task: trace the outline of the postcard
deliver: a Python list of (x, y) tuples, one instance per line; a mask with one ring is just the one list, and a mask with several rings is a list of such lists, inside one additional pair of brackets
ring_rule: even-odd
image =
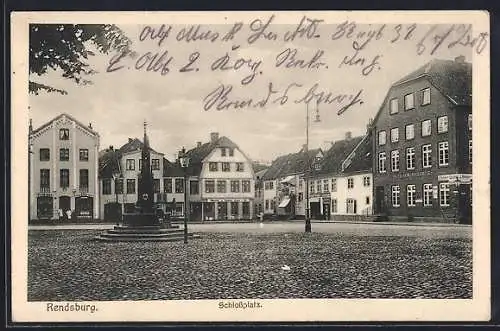
[(223, 11), (219, 12), (12, 12), (11, 19), (12, 136), (11, 301), (13, 322), (258, 322), (339, 321), (362, 322), (389, 321), (487, 321), (490, 317), (490, 282), (489, 13), (478, 11)]

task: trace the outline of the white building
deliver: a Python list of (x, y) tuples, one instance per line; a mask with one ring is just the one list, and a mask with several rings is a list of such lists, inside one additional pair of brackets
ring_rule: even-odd
[(199, 141), (196, 147), (186, 152), (191, 164), (187, 171), (189, 178), (190, 219), (197, 220), (237, 220), (250, 219), (254, 218), (255, 177), (251, 161), (237, 145), (225, 136), (219, 137), (219, 133), (212, 133), (210, 142), (203, 144)]
[(30, 150), (29, 159), (30, 219), (56, 219), (68, 217), (68, 210), (72, 219), (98, 219), (100, 215), (99, 211), (98, 164), (99, 134), (93, 130), (90, 124), (86, 126), (67, 114), (62, 114), (34, 130), (31, 123), (29, 137)]

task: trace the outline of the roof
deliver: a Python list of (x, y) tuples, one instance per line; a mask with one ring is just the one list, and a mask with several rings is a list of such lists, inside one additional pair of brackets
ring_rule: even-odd
[(171, 162), (165, 158), (163, 158), (163, 177), (183, 177), (184, 175), (184, 171), (183, 169), (178, 162), (174, 163)]
[(322, 152), (320, 148), (308, 150), (307, 157), (304, 149), (303, 149), (297, 153), (293, 153), (281, 156), (274, 160), (271, 165), (267, 170), (262, 179), (265, 180), (270, 180), (278, 178), (284, 177), (295, 174), (304, 173), (306, 169), (307, 165), (307, 159), (310, 163), (314, 159), (319, 152)]
[(35, 134), (43, 129), (47, 127), (52, 123), (63, 117), (66, 117), (72, 121), (74, 121), (76, 124), (85, 129), (92, 134), (99, 136), (98, 132), (94, 130), (87, 125), (85, 125), (72, 116), (66, 113), (62, 113), (51, 120), (42, 125), (36, 129), (32, 130), (32, 134)]
[(239, 149), (238, 145), (228, 138), (223, 135), (213, 142), (205, 143), (201, 145), (185, 152), (189, 158), (190, 162), (187, 172), (191, 176), (196, 176), (200, 174), (202, 169), (202, 163), (205, 158), (216, 148), (222, 147)]
[(412, 72), (394, 83), (393, 87), (415, 79), (423, 77), (427, 78), (431, 84), (456, 105), (469, 106), (472, 104), (472, 64), (467, 62), (459, 62), (455, 60), (446, 60), (434, 59), (423, 66)]
[(264, 176), (268, 169), (268, 168), (261, 170), (255, 173), (255, 177), (258, 179), (260, 179)]
[(371, 172), (373, 164), (373, 151), (372, 138), (371, 133), (363, 137), (361, 141), (353, 150), (343, 164), (344, 167), (343, 172), (345, 174), (349, 174), (361, 172)]
[(333, 143), (333, 145), (326, 152), (321, 162), (320, 169), (313, 173), (317, 175), (330, 174), (338, 174), (342, 173), (342, 165), (346, 159), (353, 151), (363, 139), (363, 136), (359, 136), (348, 139), (339, 140)]
[[(138, 151), (142, 150), (142, 149), (144, 145), (142, 141), (137, 138), (129, 138), (128, 142), (121, 147), (119, 149), (122, 154), (128, 153), (131, 152)], [(161, 154), (163, 153), (159, 153), (150, 147), (149, 148), (150, 151), (156, 153)]]

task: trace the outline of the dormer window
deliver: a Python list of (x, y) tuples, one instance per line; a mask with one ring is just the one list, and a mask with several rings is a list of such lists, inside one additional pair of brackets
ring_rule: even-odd
[(426, 89), (422, 90), (422, 105), (427, 105), (431, 103), (431, 92), (430, 88), (424, 88)]
[(229, 155), (230, 157), (234, 156), (234, 148), (229, 148)]
[(226, 148), (221, 148), (221, 156), (226, 156)]
[(60, 140), (69, 140), (69, 129), (65, 128), (59, 130), (59, 136)]
[(216, 162), (209, 162), (209, 171), (214, 172), (218, 171), (218, 163)]

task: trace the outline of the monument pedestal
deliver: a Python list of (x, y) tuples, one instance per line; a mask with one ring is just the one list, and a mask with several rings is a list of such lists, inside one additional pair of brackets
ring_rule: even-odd
[[(96, 237), (96, 240), (112, 242), (135, 241), (162, 241), (167, 242), (180, 241), (184, 241), (184, 229), (180, 229), (179, 227), (171, 227), (167, 228), (160, 225), (118, 225)], [(189, 232), (188, 237), (190, 239), (196, 239), (200, 236)]]

